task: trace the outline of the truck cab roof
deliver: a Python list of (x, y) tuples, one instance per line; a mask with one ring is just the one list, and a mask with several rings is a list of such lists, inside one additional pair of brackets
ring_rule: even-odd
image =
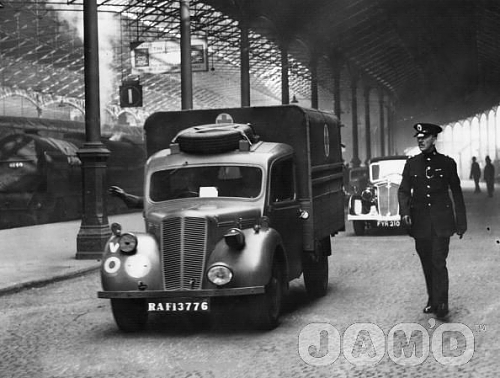
[(285, 156), (291, 155), (293, 151), (292, 147), (286, 144), (271, 142), (258, 142), (250, 146), (249, 151), (236, 150), (217, 154), (199, 154), (187, 153), (180, 151), (175, 153), (173, 148), (165, 149), (157, 152), (148, 159), (147, 166), (149, 170), (154, 170), (165, 167), (165, 165), (172, 166), (181, 166), (187, 163), (195, 165), (214, 164), (242, 164), (266, 166), (269, 162)]

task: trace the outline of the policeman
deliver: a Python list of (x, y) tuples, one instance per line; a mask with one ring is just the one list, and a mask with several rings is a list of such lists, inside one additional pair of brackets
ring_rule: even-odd
[[(408, 159), (404, 168), (402, 180), (398, 193), (400, 212), (403, 225), (407, 227), (409, 233), (415, 240), (415, 247), (422, 263), (427, 289), (428, 301), (423, 313), (435, 313), (440, 319), (448, 314), (448, 290), (449, 284), (446, 260), (449, 250), (450, 237), (456, 232), (461, 239), (467, 228), (466, 211), (455, 160), (437, 152), (435, 146), (437, 135), (443, 130), (440, 126), (428, 123), (419, 123), (414, 125), (418, 146), (422, 153)], [(450, 188), (453, 198), (453, 204), (449, 195)]]

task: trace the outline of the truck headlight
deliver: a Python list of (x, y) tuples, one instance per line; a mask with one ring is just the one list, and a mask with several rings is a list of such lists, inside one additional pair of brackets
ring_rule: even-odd
[(237, 250), (241, 250), (245, 245), (245, 238), (244, 234), (240, 229), (236, 228), (231, 228), (224, 236), (226, 244), (230, 247)]
[(213, 265), (208, 271), (207, 276), (209, 280), (209, 281), (218, 286), (222, 286), (228, 283), (232, 280), (233, 274), (231, 270), (227, 267), (222, 265)]
[(119, 241), (119, 246), (121, 251), (125, 254), (131, 254), (135, 253), (137, 246), (138, 242), (136, 236), (130, 233), (125, 233), (120, 236)]
[(127, 257), (126, 261), (124, 265), (126, 273), (130, 276), (134, 278), (141, 278), (145, 276), (150, 272), (151, 268), (151, 263), (149, 259), (145, 256), (140, 254), (136, 254), (131, 256)]

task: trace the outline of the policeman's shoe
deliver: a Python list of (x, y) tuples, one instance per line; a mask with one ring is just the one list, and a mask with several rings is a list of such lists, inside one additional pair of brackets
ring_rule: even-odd
[(426, 305), (428, 306), (424, 307), (423, 312), (423, 313), (427, 314), (436, 312), (435, 311), (435, 307), (430, 305)]
[(443, 318), (447, 316), (449, 312), (448, 305), (443, 303), (441, 304), (439, 304), (437, 308), (436, 315), (439, 318)]

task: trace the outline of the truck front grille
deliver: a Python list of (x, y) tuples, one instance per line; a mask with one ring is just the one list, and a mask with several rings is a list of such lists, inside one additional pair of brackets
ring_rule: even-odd
[(379, 214), (383, 216), (392, 216), (397, 215), (399, 211), (398, 202), (398, 191), (399, 185), (388, 183), (383, 185), (378, 186), (378, 204)]
[(162, 246), (163, 264), (164, 286), (165, 290), (200, 289), (203, 277), (206, 247), (207, 223), (205, 218), (187, 217), (177, 217), (164, 220), (162, 226)]

